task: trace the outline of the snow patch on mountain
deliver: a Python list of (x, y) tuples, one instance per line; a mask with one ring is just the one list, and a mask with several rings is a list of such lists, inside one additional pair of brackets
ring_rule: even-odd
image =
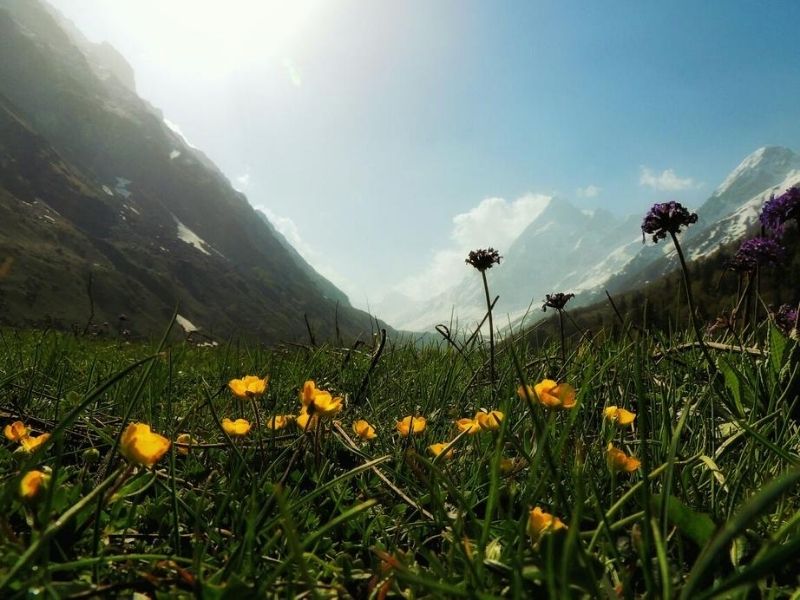
[(176, 322), (183, 328), (186, 333), (190, 333), (194, 332), (199, 331), (199, 328), (193, 324), (190, 320), (183, 316), (179, 314), (176, 317)]
[(205, 255), (212, 255), (206, 248), (211, 246), (174, 216), (177, 227), (177, 237), (182, 241), (194, 247)]

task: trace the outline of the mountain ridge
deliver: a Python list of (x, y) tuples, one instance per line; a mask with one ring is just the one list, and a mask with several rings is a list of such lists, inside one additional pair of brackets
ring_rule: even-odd
[(306, 320), (318, 339), (331, 339), (338, 333), (349, 339), (370, 334), (379, 324), (369, 315), (353, 308), (331, 290), (323, 294), (308, 265), (304, 267), (223, 174), (200, 150), (192, 147), (168, 126), (162, 115), (116, 76), (102, 77), (53, 16), (39, 1), (1, 0), (0, 7), (0, 133), (0, 208), (5, 217), (0, 224), (0, 256), (16, 258), (10, 277), (0, 283), (0, 320), (12, 324), (42, 324), (59, 327), (82, 326), (93, 309), (95, 323), (115, 323), (122, 313), (133, 336), (159, 333), (177, 302), (184, 321), (216, 335), (246, 335), (270, 343), (307, 339)]

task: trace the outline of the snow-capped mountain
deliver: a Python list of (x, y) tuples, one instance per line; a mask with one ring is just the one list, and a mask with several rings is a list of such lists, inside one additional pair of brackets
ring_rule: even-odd
[[(500, 297), (495, 309), (495, 322), (500, 327), (518, 322), (530, 310), (529, 320), (533, 321), (543, 315), (539, 309), (545, 293), (556, 291), (572, 292), (577, 295), (571, 306), (592, 303), (607, 289), (616, 292), (632, 289), (677, 267), (672, 244), (643, 244), (640, 227), (642, 216), (649, 207), (643, 205), (641, 212), (621, 219), (605, 211), (581, 211), (565, 199), (552, 198), (504, 253), (504, 260), (490, 271), (491, 293)], [(766, 199), (800, 183), (800, 155), (784, 147), (763, 147), (745, 158), (697, 210), (699, 220), (681, 236), (684, 248), (692, 261), (712, 254), (723, 245), (739, 239), (755, 226), (761, 206)], [(424, 302), (405, 299), (394, 303), (401, 310), (380, 312), (398, 327), (413, 330), (428, 330), (438, 323), (450, 323), (454, 318), (462, 325), (473, 327), (485, 314), (485, 300), (480, 277), (469, 269), (460, 283), (444, 293)]]

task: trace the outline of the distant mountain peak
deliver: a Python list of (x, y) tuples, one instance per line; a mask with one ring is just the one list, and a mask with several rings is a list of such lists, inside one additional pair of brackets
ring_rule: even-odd
[(762, 146), (749, 155), (732, 171), (715, 191), (713, 196), (721, 196), (737, 185), (747, 184), (747, 180), (759, 178), (762, 174), (769, 176), (776, 172), (784, 172), (788, 169), (795, 168), (800, 168), (800, 155), (788, 148), (780, 146)]

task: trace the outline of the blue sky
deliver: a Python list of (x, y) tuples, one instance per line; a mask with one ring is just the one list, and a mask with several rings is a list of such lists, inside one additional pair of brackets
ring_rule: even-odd
[[(761, 145), (785, 145), (800, 151), (800, 59), (795, 44), (800, 3), (793, 0), (764, 2), (728, 0), (648, 2), (618, 0), (605, 2), (329, 1), (52, 0), (91, 40), (108, 40), (126, 56), (136, 71), (139, 93), (154, 104), (217, 163), (255, 205), (268, 209), (279, 227), (320, 270), (341, 284), (359, 306), (416, 275), (417, 289), (434, 288), (441, 278), (425, 282), (430, 265), (442, 252), (470, 245), (508, 245), (508, 231), (492, 227), (492, 214), (524, 220), (524, 206), (512, 202), (528, 194), (557, 195), (586, 208), (602, 206), (619, 214), (641, 211), (655, 200), (678, 199), (696, 207), (743, 158)], [(459, 237), (453, 219), (473, 219), (472, 238)], [(500, 198), (491, 211), (479, 209), (486, 198)]]

